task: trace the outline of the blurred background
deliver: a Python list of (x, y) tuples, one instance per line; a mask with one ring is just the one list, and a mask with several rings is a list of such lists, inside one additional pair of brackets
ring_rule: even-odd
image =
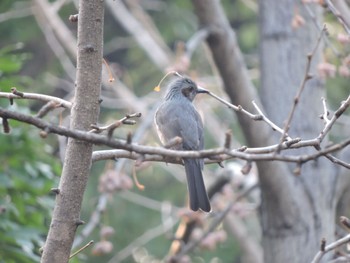
[[(162, 82), (160, 92), (153, 91), (167, 71), (173, 70), (191, 77), (200, 85), (228, 100), (208, 48), (203, 41), (196, 16), (190, 1), (174, 0), (140, 0), (107, 1), (105, 14), (103, 83), (101, 97), (100, 125), (108, 124), (132, 113), (141, 112), (142, 116), (134, 126), (123, 126), (114, 133), (117, 138), (125, 139), (130, 132), (133, 136), (133, 141), (144, 145), (161, 146), (153, 124), (154, 112), (166, 89), (166, 81)], [(187, 191), (184, 171), (181, 165), (145, 162), (141, 164), (125, 159), (94, 162), (85, 195), (81, 219), (87, 223), (79, 228), (73, 251), (94, 239), (94, 244), (73, 258), (70, 262), (160, 262), (175, 246), (174, 238), (182, 225), (191, 220), (196, 222), (189, 240), (197, 239), (214, 219), (215, 215), (194, 215), (187, 209)], [(39, 249), (44, 242), (51, 218), (55, 195), (50, 193), (50, 189), (58, 186), (67, 139), (51, 135), (44, 139), (40, 137), (38, 129), (11, 120), (11, 136), (0, 135), (0, 262), (39, 262)], [(19, 91), (41, 93), (56, 96), (71, 101), (74, 95), (77, 23), (70, 21), (69, 16), (77, 14), (78, 0), (34, 0), (30, 1), (2, 0), (0, 4), (0, 92), (9, 92), (13, 86)], [(204, 175), (208, 191), (217, 185), (218, 178), (228, 181), (212, 201), (212, 205), (219, 211), (246, 189), (252, 190), (232, 206), (231, 217), (219, 225), (183, 262), (242, 262), (242, 239), (252, 245), (257, 254), (261, 255), (259, 222), (256, 214), (260, 199), (256, 167), (252, 164), (248, 174), (242, 175), (241, 169), (247, 164), (236, 160), (225, 162), (224, 167), (214, 164), (206, 165)], [(235, 32), (252, 80), (259, 87), (258, 28), (258, 3), (254, 0), (222, 0), (221, 4)], [(223, 146), (226, 131), (231, 130), (233, 137), (232, 147), (240, 147), (246, 143), (233, 112), (209, 96), (197, 96), (196, 105), (203, 118), (205, 130), (205, 149)], [(329, 105), (336, 105), (348, 92), (348, 78), (350, 74), (346, 69), (336, 72), (334, 67), (342, 64), (332, 50), (327, 48), (324, 54), (325, 59), (323, 64)], [(22, 112), (35, 114), (44, 104), (36, 101), (16, 100), (11, 107), (8, 100), (1, 99), (0, 106)], [(57, 108), (44, 118), (54, 124), (69, 125), (68, 112)], [(329, 15), (325, 15), (332, 42), (342, 27)], [(345, 53), (349, 51), (349, 46), (345, 47), (335, 40), (333, 45)], [(144, 190), (136, 187), (134, 177), (144, 186)], [(331, 137), (337, 141), (337, 127)], [(106, 149), (97, 146), (96, 151)]]

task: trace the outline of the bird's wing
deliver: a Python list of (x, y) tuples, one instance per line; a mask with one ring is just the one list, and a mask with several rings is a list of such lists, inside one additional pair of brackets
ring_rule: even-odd
[(159, 131), (160, 137), (163, 137), (163, 143), (165, 143), (177, 136), (181, 137), (183, 140), (183, 149), (188, 150), (198, 150), (203, 149), (203, 125), (200, 117), (194, 107), (191, 103), (175, 103), (177, 102), (168, 103), (166, 102), (160, 106), (155, 117), (157, 128)]
[(186, 150), (199, 150), (203, 149), (203, 125), (200, 117), (193, 106), (191, 104), (191, 107), (187, 108), (184, 113), (186, 117), (186, 118), (181, 119), (179, 126), (180, 126), (180, 135), (183, 139), (183, 148)]

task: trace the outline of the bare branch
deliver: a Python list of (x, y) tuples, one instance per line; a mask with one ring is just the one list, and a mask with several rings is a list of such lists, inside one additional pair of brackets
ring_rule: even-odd
[[(307, 13), (313, 22), (318, 31), (321, 31), (323, 26), (317, 21), (315, 13), (313, 12), (308, 3), (305, 2), (307, 1), (300, 0), (301, 3), (305, 9)], [(324, 40), (326, 45), (331, 48), (332, 52), (336, 55), (334, 56), (340, 57), (341, 54), (340, 53), (336, 47), (331, 42), (327, 34), (323, 34), (323, 40)]]
[(260, 114), (253, 114), (246, 110), (240, 105), (237, 106), (230, 103), (216, 95), (210, 91), (206, 90), (207, 94), (213, 97), (227, 106), (231, 109), (235, 110), (236, 112), (240, 112), (246, 115), (253, 120), (258, 121), (265, 121), (268, 125), (272, 127), (273, 130), (278, 132), (285, 136), (288, 141), (293, 140), (291, 139), (293, 138), (289, 137), (288, 133), (284, 134), (284, 130), (279, 127), (275, 124), (263, 114), (262, 110), (260, 109), (255, 101), (252, 101), (252, 103), (255, 108), (258, 112)]
[(240, 105), (237, 106), (230, 103), (221, 98), (213, 93), (209, 91), (207, 91), (207, 94), (213, 97), (227, 106), (231, 109), (235, 110), (237, 112), (241, 112), (246, 115), (250, 118), (254, 120), (262, 120), (262, 116), (253, 114), (246, 110)]
[(93, 129), (88, 132), (95, 133), (100, 133), (106, 130), (108, 131), (108, 134), (110, 138), (112, 135), (114, 130), (119, 127), (123, 124), (128, 125), (134, 125), (136, 122), (132, 120), (129, 119), (132, 119), (130, 118), (141, 117), (141, 113), (135, 113), (133, 114), (127, 115), (121, 119), (108, 125), (100, 127), (96, 125), (91, 125), (92, 128)]
[[(350, 94), (347, 99), (341, 103), (340, 107), (335, 111), (331, 119), (328, 121), (318, 137), (318, 139), (321, 143), (325, 137), (329, 132), (334, 124), (341, 115), (349, 108), (350, 104)], [(326, 108), (326, 106), (323, 106), (327, 113), (328, 112)]]
[(336, 15), (336, 17), (340, 23), (344, 28), (348, 35), (349, 34), (350, 36), (350, 24), (349, 26), (348, 22), (341, 12), (336, 8), (333, 4), (331, 0), (325, 0), (326, 5), (328, 9), (332, 12), (335, 17)]
[(89, 242), (81, 248), (79, 249), (71, 255), (70, 256), (69, 258), (71, 259), (72, 258), (77, 255), (77, 254), (81, 252), (88, 247), (94, 243), (94, 241), (92, 240)]
[(323, 108), (324, 112), (323, 113), (320, 117), (323, 121), (324, 119), (324, 123), (327, 125), (329, 122), (328, 115), (329, 117), (329, 112), (327, 108), (326, 101), (326, 99), (322, 97), (321, 100), (322, 100)]
[[(330, 153), (338, 151), (347, 147), (350, 143), (350, 139), (338, 144), (335, 144), (316, 153), (308, 155), (300, 155), (298, 156), (278, 154), (275, 153), (277, 147), (282, 147), (282, 149), (292, 148), (292, 149), (310, 146), (318, 146), (319, 142), (317, 139), (301, 141), (291, 145), (287, 142), (283, 142), (282, 146), (278, 145), (274, 145), (265, 147), (253, 148), (248, 148), (244, 147), (244, 153), (241, 149), (233, 150), (220, 148), (198, 151), (183, 151), (171, 150), (157, 147), (143, 146), (136, 144), (131, 144), (124, 140), (108, 139), (107, 137), (83, 131), (70, 129), (63, 127), (52, 125), (38, 118), (0, 108), (0, 117), (10, 119), (15, 119), (35, 126), (49, 133), (53, 133), (88, 142), (99, 145), (105, 145), (113, 148), (126, 150), (130, 153), (122, 152), (116, 152), (126, 158), (135, 159), (139, 159), (141, 155), (143, 161), (151, 160), (160, 160), (153, 156), (150, 157), (146, 155), (158, 155), (163, 157), (164, 161), (178, 163), (166, 157), (179, 158), (210, 158), (214, 163), (233, 158), (237, 158), (249, 161), (270, 161), (274, 160), (281, 161), (299, 163), (304, 163), (313, 160)], [(343, 166), (348, 168), (350, 165), (345, 163)], [(138, 154), (134, 156), (134, 152)]]
[(52, 96), (42, 94), (34, 93), (26, 93), (22, 92), (21, 96), (13, 94), (14, 93), (0, 92), (0, 98), (7, 98), (12, 100), (15, 99), (31, 99), (46, 102), (55, 102), (57, 105), (57, 107), (63, 107), (69, 109), (71, 108), (71, 102), (69, 102), (60, 98)]
[[(263, 121), (264, 121), (269, 125), (273, 128), (272, 129), (282, 134), (283, 134), (284, 131), (279, 127), (275, 124), (269, 119), (266, 116), (258, 106), (255, 102), (256, 101), (252, 101), (253, 105), (260, 115)], [(292, 140), (291, 136), (290, 138), (287, 132), (285, 135), (287, 140)]]
[(42, 118), (47, 115), (50, 111), (55, 109), (60, 105), (53, 101), (51, 101), (47, 103), (43, 106), (42, 106), (35, 116), (35, 117), (40, 118)]
[(350, 234), (346, 236), (326, 246), (325, 246), (323, 251), (321, 250), (317, 253), (311, 262), (312, 263), (316, 263), (321, 262), (322, 257), (327, 253), (330, 251), (334, 250), (336, 248), (349, 242), (350, 240)]
[[(288, 117), (284, 126), (284, 131), (281, 137), (279, 145), (281, 145), (285, 140), (287, 136), (293, 116), (297, 106), (300, 99), (300, 97), (305, 87), (307, 81), (311, 79), (313, 77), (310, 73), (311, 63), (312, 59), (316, 52), (321, 40), (323, 35), (326, 30), (325, 24), (321, 32), (311, 53), (307, 55), (307, 62), (303, 79), (298, 90), (296, 95), (294, 99), (294, 102), (292, 108), (289, 113)], [(280, 148), (278, 147), (276, 152), (280, 151)]]
[(341, 216), (340, 219), (340, 223), (346, 228), (349, 233), (350, 230), (350, 219), (344, 216)]

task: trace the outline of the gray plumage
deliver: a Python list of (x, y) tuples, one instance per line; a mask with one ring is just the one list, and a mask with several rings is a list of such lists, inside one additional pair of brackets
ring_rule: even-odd
[[(159, 136), (163, 144), (165, 144), (177, 136), (182, 138), (182, 144), (178, 145), (172, 148), (179, 150), (201, 150), (204, 148), (203, 131), (203, 126), (201, 118), (192, 103), (193, 100), (198, 93), (205, 93), (205, 90), (199, 89), (193, 81), (187, 78), (179, 78), (169, 84), (169, 88), (164, 101), (156, 111), (155, 120)], [(211, 210), (202, 175), (203, 163), (202, 159), (183, 158), (185, 168), (188, 186), (190, 201), (190, 208), (195, 211), (199, 209), (208, 212)]]

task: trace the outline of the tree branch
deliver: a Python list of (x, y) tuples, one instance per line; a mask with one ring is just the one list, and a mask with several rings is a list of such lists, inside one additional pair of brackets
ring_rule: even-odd
[(311, 262), (312, 263), (316, 263), (320, 262), (323, 256), (327, 253), (342, 245), (347, 244), (349, 241), (350, 243), (350, 234), (346, 236), (326, 246), (317, 253), (314, 258)]
[[(285, 123), (282, 136), (281, 136), (279, 145), (281, 145), (288, 135), (287, 135), (290, 128), (290, 125), (298, 104), (301, 98), (301, 95), (303, 91), (308, 80), (312, 79), (312, 75), (310, 74), (311, 64), (313, 58), (317, 50), (323, 35), (326, 30), (326, 27), (324, 26), (321, 31), (314, 47), (311, 53), (307, 54), (307, 61), (304, 76), (302, 81), (296, 94), (295, 98), (294, 98), (292, 107), (285, 122)], [(277, 152), (281, 149), (278, 147)]]
[[(144, 146), (136, 144), (130, 143), (126, 140), (108, 139), (108, 137), (79, 130), (71, 129), (50, 124), (43, 120), (34, 117), (0, 108), (0, 116), (4, 119), (15, 119), (35, 126), (43, 130), (48, 133), (53, 133), (99, 145), (103, 145), (117, 149), (123, 149), (124, 151), (119, 150), (98, 152), (94, 154), (94, 161), (101, 160), (105, 158), (125, 158), (134, 159), (140, 161), (160, 161), (170, 163), (180, 163), (176, 158), (208, 158), (207, 162), (213, 163), (217, 163), (228, 159), (237, 158), (249, 161), (277, 161), (292, 162), (300, 164), (316, 159), (327, 154), (335, 152), (345, 148), (350, 144), (350, 139), (344, 141), (344, 142), (330, 146), (313, 154), (307, 155), (291, 155), (275, 154), (278, 144), (264, 147), (252, 148), (241, 147), (240, 149), (236, 149), (216, 148), (207, 150), (195, 151), (183, 151), (171, 150), (158, 147)], [(319, 141), (316, 137), (315, 139), (301, 141), (294, 144), (289, 144), (289, 142), (284, 142), (281, 147), (284, 149), (293, 149), (311, 146), (315, 147), (319, 145)], [(350, 164), (346, 164), (342, 166), (349, 168)], [(169, 159), (169, 157), (174, 158), (176, 159)]]
[(56, 97), (42, 94), (34, 93), (27, 93), (21, 92), (21, 95), (17, 95), (13, 93), (4, 92), (0, 92), (0, 98), (8, 98), (10, 101), (14, 99), (29, 99), (41, 101), (46, 102), (55, 102), (57, 105), (57, 107), (63, 107), (69, 109), (71, 108), (71, 102), (69, 102), (63, 99)]
[[(344, 16), (343, 15), (336, 7), (332, 2), (331, 0), (325, 0), (327, 7), (333, 14), (337, 18), (339, 22), (343, 27), (347, 33), (349, 36), (350, 34), (350, 26), (348, 17)], [(348, 7), (347, 9), (343, 9), (346, 11), (348, 11)], [(334, 1), (337, 2), (344, 2), (342, 1)], [(337, 5), (341, 5), (344, 8), (341, 4), (337, 3)]]

